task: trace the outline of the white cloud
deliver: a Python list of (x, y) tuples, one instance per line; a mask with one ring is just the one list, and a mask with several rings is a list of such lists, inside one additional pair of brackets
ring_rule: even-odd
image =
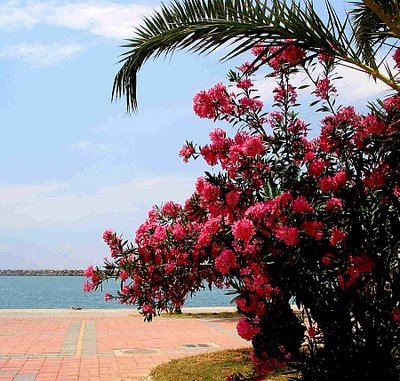
[(0, 6), (0, 29), (11, 30), (19, 28), (31, 28), (39, 24), (44, 24), (78, 30), (85, 30), (97, 35), (103, 36), (108, 38), (123, 39), (128, 38), (132, 36), (133, 27), (139, 24), (143, 16), (148, 14), (154, 9), (150, 6), (135, 4), (128, 5), (101, 1), (89, 1), (76, 4), (71, 4), (51, 2), (33, 2), (25, 3), (21, 1), (12, 1)]
[[(334, 82), (334, 85), (338, 92), (338, 101), (346, 105), (353, 104), (353, 105), (364, 104), (369, 100), (373, 100), (380, 97), (384, 96), (389, 89), (381, 80), (376, 82), (366, 74), (350, 67), (338, 66), (336, 71), (337, 76), (344, 77)], [(265, 103), (269, 105), (273, 103), (273, 91), (277, 86), (276, 81), (272, 77), (264, 78), (259, 77), (254, 83), (259, 91), (258, 94)], [(293, 79), (293, 85), (298, 86), (311, 83), (305, 73), (300, 73)], [(302, 92), (302, 94), (309, 94), (313, 87), (311, 86)], [(302, 101), (300, 97), (298, 101)]]
[(70, 146), (69, 145), (69, 149), (74, 152), (86, 154), (91, 155), (99, 155), (106, 154), (111, 152), (115, 152), (118, 148), (116, 144), (106, 143), (98, 143), (90, 141), (84, 140), (82, 140)]
[(389, 89), (381, 80), (376, 82), (366, 74), (352, 68), (340, 66), (337, 71), (339, 75), (344, 78), (336, 81), (335, 85), (342, 101), (348, 104), (360, 103), (364, 103), (368, 100), (372, 100), (384, 96)]
[(99, 187), (91, 192), (82, 192), (77, 189), (72, 189), (60, 184), (36, 185), (14, 185), (0, 186), (0, 213), (2, 217), (0, 221), (0, 229), (18, 229), (77, 223), (84, 220), (92, 221), (98, 219), (100, 214), (106, 223), (108, 219), (105, 215), (109, 216), (119, 214), (133, 213), (140, 210), (142, 215), (149, 206), (171, 200), (182, 203), (194, 190), (195, 176), (175, 176), (171, 175), (137, 179), (133, 181), (120, 184)]
[(75, 5), (66, 5), (59, 7), (48, 8), (46, 18), (50, 24), (61, 26), (73, 29), (87, 30), (95, 34), (106, 37), (119, 39), (132, 37), (133, 26), (139, 24), (143, 16), (149, 13), (153, 8), (141, 5), (125, 5), (108, 3), (102, 4), (83, 4)]
[(0, 207), (10, 205), (15, 203), (24, 202), (28, 202), (40, 196), (46, 194), (53, 193), (68, 186), (64, 183), (35, 184), (26, 184), (16, 185), (4, 184), (0, 183)]
[(15, 59), (21, 59), (27, 63), (34, 67), (41, 68), (58, 64), (58, 63), (74, 56), (81, 51), (84, 47), (77, 44), (52, 44), (48, 45), (36, 44), (19, 44), (10, 46), (0, 47), (0, 57)]
[(261, 99), (265, 104), (270, 105), (273, 103), (273, 91), (277, 86), (276, 80), (273, 78), (269, 77), (265, 78), (257, 77), (254, 81), (255, 88), (259, 90), (258, 91), (257, 95), (259, 95)]
[(36, 17), (31, 13), (19, 7), (19, 2), (9, 2), (0, 6), (0, 29), (11, 31), (22, 27), (26, 28), (30, 28), (34, 26), (38, 21)]

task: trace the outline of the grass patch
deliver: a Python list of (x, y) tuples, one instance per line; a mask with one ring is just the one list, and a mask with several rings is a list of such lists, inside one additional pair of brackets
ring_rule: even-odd
[[(252, 366), (250, 358), (251, 348), (241, 349), (217, 351), (173, 360), (153, 368), (150, 374), (154, 381), (224, 381), (226, 377), (234, 373), (241, 373), (244, 375), (248, 375), (252, 373)], [(289, 379), (285, 368), (272, 373), (264, 380), (271, 381), (288, 381)]]
[(219, 319), (232, 318), (240, 318), (242, 315), (237, 312), (201, 312), (197, 313), (163, 313), (160, 317), (173, 318), (183, 319), (194, 318), (206, 318), (204, 319), (213, 318)]

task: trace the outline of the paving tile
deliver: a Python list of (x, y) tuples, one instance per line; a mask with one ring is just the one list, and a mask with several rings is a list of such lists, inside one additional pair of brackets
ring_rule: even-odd
[(35, 381), (36, 375), (37, 374), (19, 374), (12, 380), (15, 381)]
[[(237, 336), (236, 327), (237, 320), (225, 319), (180, 319), (156, 318), (152, 323), (144, 322), (141, 316), (135, 316), (129, 311), (124, 314), (119, 311), (114, 314), (103, 312), (86, 312), (76, 311), (72, 314), (68, 311), (55, 312), (51, 310), (39, 312), (35, 311), (21, 313), (17, 310), (8, 313), (0, 310), (0, 349), (0, 380), (21, 381), (142, 381), (154, 366), (172, 359), (218, 349), (248, 347), (249, 343)], [(212, 343), (210, 348), (199, 347), (184, 348), (184, 344), (197, 344)]]

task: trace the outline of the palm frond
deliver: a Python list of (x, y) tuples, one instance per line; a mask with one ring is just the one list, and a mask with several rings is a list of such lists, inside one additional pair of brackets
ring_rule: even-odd
[(143, 20), (143, 25), (135, 29), (136, 36), (122, 46), (128, 50), (123, 53), (120, 61), (123, 65), (115, 77), (112, 93), (112, 100), (125, 95), (128, 112), (137, 108), (136, 90), (137, 86), (137, 75), (146, 60), (183, 49), (200, 54), (207, 54), (222, 46), (229, 46), (229, 51), (222, 59), (227, 60), (245, 52), (261, 42), (267, 45), (281, 44), (283, 39), (293, 39), (297, 45), (315, 53), (323, 51), (343, 61), (354, 65), (389, 83), (389, 79), (376, 73), (377, 65), (372, 62), (373, 54), (361, 54), (350, 25), (349, 19), (340, 20), (333, 7), (327, 1), (328, 23), (321, 19), (316, 12), (311, 0), (306, 0), (304, 5), (297, 1), (271, 0), (175, 0), (169, 6), (162, 5), (160, 10)]
[(368, 1), (360, 1), (352, 2), (353, 8), (350, 13), (352, 21), (354, 34), (356, 38), (362, 55), (366, 63), (377, 68), (375, 60), (377, 52), (381, 50), (386, 43), (388, 39), (397, 37), (396, 35), (382, 15), (387, 15), (388, 18), (394, 20), (394, 16), (399, 14), (399, 1), (397, 0), (383, 1), (377, 1), (373, 2), (381, 9), (381, 14), (379, 15), (371, 8), (366, 5), (372, 3)]

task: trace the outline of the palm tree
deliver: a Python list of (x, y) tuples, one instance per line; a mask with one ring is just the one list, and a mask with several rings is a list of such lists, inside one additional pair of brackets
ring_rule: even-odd
[[(201, 54), (207, 54), (222, 46), (229, 47), (228, 52), (221, 60), (227, 60), (247, 51), (257, 44), (262, 43), (267, 46), (282, 45), (282, 40), (291, 39), (311, 53), (306, 59), (310, 60), (322, 51), (336, 58), (339, 64), (347, 65), (367, 73), (374, 78), (385, 83), (396, 92), (400, 92), (400, 83), (386, 63), (386, 58), (396, 46), (400, 37), (400, 27), (399, 0), (365, 0), (352, 2), (353, 7), (344, 21), (340, 19), (337, 13), (328, 0), (325, 3), (328, 17), (325, 21), (315, 11), (312, 0), (297, 1), (291, 0), (175, 0), (169, 6), (162, 5), (160, 10), (143, 19), (143, 25), (135, 29), (136, 36), (128, 40), (123, 47), (128, 50), (123, 53), (120, 61), (123, 65), (115, 77), (112, 93), (112, 100), (125, 96), (127, 111), (137, 110), (136, 88), (137, 84), (137, 75), (142, 65), (149, 59), (183, 49)], [(260, 56), (255, 61), (261, 66)]]

